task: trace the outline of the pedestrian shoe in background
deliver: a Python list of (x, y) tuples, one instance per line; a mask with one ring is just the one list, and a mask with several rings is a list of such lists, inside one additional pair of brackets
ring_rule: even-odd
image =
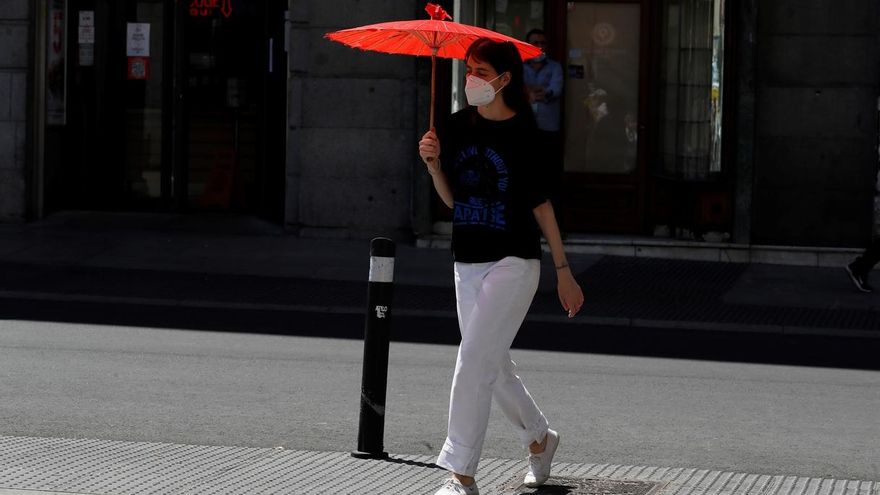
[(868, 284), (867, 278), (867, 274), (863, 274), (853, 267), (854, 262), (845, 267), (845, 269), (856, 287), (856, 288), (862, 292), (869, 293), (873, 292), (873, 288)]
[(559, 436), (557, 432), (549, 428), (546, 437), (546, 442), (544, 451), (539, 454), (530, 454), (528, 458), (529, 466), (529, 470), (525, 476), (524, 483), (527, 487), (537, 487), (542, 485), (549, 479), (550, 475), (552, 460), (559, 443)]
[(459, 481), (453, 478), (451, 478), (446, 480), (439, 490), (434, 495), (479, 495), (479, 492), (476, 481), (472, 485), (466, 486), (462, 485)]

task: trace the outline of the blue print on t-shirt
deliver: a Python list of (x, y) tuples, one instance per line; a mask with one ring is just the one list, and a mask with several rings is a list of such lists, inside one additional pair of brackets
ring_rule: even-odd
[(481, 226), (496, 230), (505, 230), (508, 224), (505, 215), (508, 185), (508, 169), (502, 157), (491, 148), (471, 146), (464, 149), (458, 156), (455, 165), (456, 183), (453, 223), (459, 225)]

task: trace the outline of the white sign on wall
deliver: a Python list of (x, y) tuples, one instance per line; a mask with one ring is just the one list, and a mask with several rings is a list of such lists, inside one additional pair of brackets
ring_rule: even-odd
[(94, 11), (86, 10), (81, 10), (78, 14), (78, 55), (77, 60), (80, 66), (87, 67), (94, 65), (94, 50), (95, 36)]
[(84, 26), (80, 25), (78, 29), (78, 44), (95, 44), (95, 37), (94, 26)]
[(149, 57), (150, 33), (150, 23), (127, 23), (127, 43), (126, 52), (128, 57)]

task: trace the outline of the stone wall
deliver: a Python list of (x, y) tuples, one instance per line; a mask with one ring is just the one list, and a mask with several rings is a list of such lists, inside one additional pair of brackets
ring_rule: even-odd
[(418, 160), (417, 143), (418, 62), (414, 57), (372, 53), (349, 48), (323, 38), (325, 33), (345, 28), (397, 19), (424, 18), (423, 3), (385, 0), (362, 0), (351, 8), (340, 9), (337, 2), (310, 0), (291, 2), (290, 25), (290, 55), (289, 118), (285, 222), (288, 228), (323, 232), (330, 235), (366, 237), (378, 234), (395, 235), (411, 230), (413, 162)]
[(752, 242), (760, 244), (835, 246), (862, 246), (869, 240), (872, 224), (872, 208), (876, 170), (877, 108), (880, 51), (878, 47), (878, 2), (874, 0), (775, 0), (759, 3), (757, 19), (755, 127)]
[(24, 220), (26, 209), (26, 188), (25, 175), (26, 153), (25, 149), (27, 124), (26, 120), (27, 80), (29, 62), (29, 2), (25, 0), (5, 0), (0, 11), (0, 222), (19, 221)]

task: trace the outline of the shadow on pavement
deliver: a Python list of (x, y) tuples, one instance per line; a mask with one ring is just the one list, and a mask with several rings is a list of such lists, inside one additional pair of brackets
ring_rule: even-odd
[[(514, 343), (514, 348), (552, 351), (722, 361), (880, 370), (880, 339), (712, 331), (695, 329), (684, 330), (526, 321)], [(219, 308), (197, 308), (178, 306), (131, 304), (109, 304), (28, 300), (0, 299), (0, 320), (17, 320), (249, 333), (349, 339), (363, 339), (364, 315), (332, 313)], [(450, 317), (395, 315), (392, 326), (392, 340), (398, 342), (457, 345), (459, 337), (456, 318)]]
[(446, 470), (433, 463), (426, 463), (418, 461), (402, 459), (393, 457), (388, 457), (380, 460), (384, 462), (388, 462), (397, 464), (401, 464), (418, 467), (441, 470)]

